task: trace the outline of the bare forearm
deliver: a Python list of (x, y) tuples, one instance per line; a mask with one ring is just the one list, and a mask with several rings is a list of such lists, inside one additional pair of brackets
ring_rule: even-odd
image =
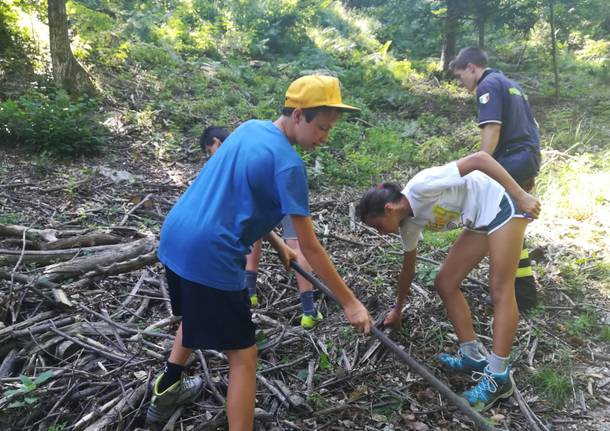
[(264, 237), (278, 253), (280, 250), (282, 250), (285, 245), (281, 238), (276, 234), (274, 232), (270, 232), (270, 233), (264, 236)]
[(487, 153), (481, 151), (465, 157), (457, 161), (457, 165), (461, 176), (464, 176), (473, 171), (478, 170), (484, 173), (502, 185), (509, 194), (515, 198), (517, 198), (525, 192), (503, 167)]

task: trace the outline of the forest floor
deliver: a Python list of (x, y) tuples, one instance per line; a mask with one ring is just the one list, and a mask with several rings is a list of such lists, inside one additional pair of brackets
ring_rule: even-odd
[[(115, 146), (102, 157), (78, 160), (67, 164), (37, 164), (20, 153), (6, 151), (0, 161), (0, 425), (3, 430), (134, 429), (142, 427), (153, 381), (168, 354), (177, 322), (171, 318), (161, 267), (154, 255), (161, 220), (200, 168), (202, 160), (197, 149), (183, 151), (174, 161), (160, 161), (148, 143), (134, 139)], [(256, 426), (260, 430), (306, 429), (311, 430), (442, 430), (473, 429), (472, 422), (373, 338), (358, 335), (348, 326), (339, 308), (320, 295), (316, 301), (327, 319), (309, 333), (298, 327), (300, 310), (294, 275), (285, 272), (266, 246), (259, 278), (259, 307), (254, 310), (259, 351)], [(541, 301), (539, 307), (521, 317), (514, 347), (514, 379), (524, 401), (537, 416), (528, 420), (514, 397), (484, 413), (501, 429), (521, 430), (536, 429), (571, 430), (610, 430), (610, 346), (608, 335), (610, 300), (607, 273), (595, 277), (598, 260), (585, 258), (581, 248), (553, 236), (533, 235), (529, 240), (534, 249)], [(383, 237), (349, 218), (349, 206), (362, 192), (345, 186), (313, 189), (311, 208), (317, 232), (345, 280), (379, 322), (392, 302), (402, 255), (397, 237)], [(456, 339), (431, 281), (451, 242), (443, 241), (425, 248), (418, 266), (417, 282), (406, 310), (402, 330), (389, 333), (392, 339), (458, 393), (468, 384), (468, 379), (446, 377), (434, 359), (439, 352), (456, 352)], [(205, 375), (206, 391), (195, 403), (180, 410), (167, 429), (193, 430), (226, 429), (224, 410), (228, 369), (224, 354), (207, 350), (193, 355), (188, 373)], [(463, 285), (481, 338), (489, 348), (492, 311), (486, 303), (487, 266), (484, 261)], [(9, 225), (25, 226), (28, 230), (8, 229)]]

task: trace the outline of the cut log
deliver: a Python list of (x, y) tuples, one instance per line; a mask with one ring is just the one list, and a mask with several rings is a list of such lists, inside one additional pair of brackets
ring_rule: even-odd
[(101, 267), (108, 266), (114, 263), (129, 260), (148, 253), (156, 249), (158, 243), (153, 235), (149, 237), (118, 246), (113, 246), (112, 249), (90, 256), (77, 257), (69, 262), (52, 265), (45, 268), (43, 272), (50, 280), (55, 282), (69, 278), (73, 278), (97, 269)]

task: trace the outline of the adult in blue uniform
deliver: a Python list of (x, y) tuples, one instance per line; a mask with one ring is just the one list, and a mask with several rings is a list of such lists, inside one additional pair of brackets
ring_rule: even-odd
[[(449, 67), (462, 86), (472, 92), (476, 91), (478, 111), (478, 124), (481, 129), (481, 142), (480, 149), (491, 155), (505, 168), (524, 190), (531, 191), (540, 168), (540, 143), (538, 125), (532, 114), (526, 93), (520, 85), (497, 70), (488, 67), (488, 55), (482, 50), (474, 46), (461, 49), (457, 57), (450, 63)], [(536, 305), (537, 301), (536, 284), (527, 250), (523, 248), (515, 281), (515, 294), (520, 309), (525, 310)]]

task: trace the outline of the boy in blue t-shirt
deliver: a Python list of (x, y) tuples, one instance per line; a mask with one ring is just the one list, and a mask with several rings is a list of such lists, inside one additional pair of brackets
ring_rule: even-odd
[[(539, 171), (541, 161), (538, 124), (533, 117), (526, 93), (518, 83), (506, 77), (502, 72), (488, 67), (488, 57), (484, 51), (475, 47), (462, 48), (449, 66), (457, 80), (469, 91), (476, 92), (478, 111), (478, 124), (481, 129), (481, 150), (491, 155), (505, 168), (524, 190), (531, 191), (534, 186), (534, 181)], [(515, 281), (515, 292), (518, 305), (521, 310), (526, 310), (536, 305), (537, 301), (536, 284), (527, 250), (524, 248), (521, 253)]]
[(358, 109), (342, 103), (338, 78), (326, 76), (304, 76), (293, 82), (287, 91), (282, 115), (275, 121), (251, 120), (241, 125), (229, 136), (168, 214), (160, 234), (159, 260), (165, 265), (173, 313), (183, 316), (165, 370), (156, 380), (147, 416), (148, 424), (164, 423), (178, 406), (194, 401), (204, 385), (200, 377), (182, 379), (184, 366), (193, 349), (212, 349), (226, 352), (229, 364), (229, 382), (227, 396), (227, 415), (230, 430), (252, 429), (253, 424), (256, 382), (256, 358), (255, 331), (250, 312), (250, 300), (244, 286), (245, 257), (256, 240), (266, 236), (287, 268), (296, 255), (271, 231), (285, 215), (290, 215), (303, 253), (315, 272), (331, 289), (342, 306), (348, 321), (360, 331), (369, 333), (371, 324), (370, 315), (341, 278), (316, 237), (309, 214), (306, 170), (303, 162), (291, 144), (295, 144), (309, 151), (326, 142), (329, 132), (344, 111), (354, 111)]
[[(315, 306), (313, 287), (305, 278), (298, 274), (296, 276), (302, 310), (303, 312), (300, 319), (301, 327), (308, 330), (313, 328), (325, 318), (322, 314)], [(258, 298), (256, 286), (258, 272), (262, 249), (261, 240), (257, 240), (251, 247), (251, 251), (246, 257), (246, 262), (244, 283), (250, 297), (252, 307), (258, 307)], [(200, 144), (202, 151), (207, 152), (211, 155), (215, 154), (229, 134), (228, 130), (222, 127), (214, 126), (210, 126), (205, 129), (200, 139)], [(282, 236), (287, 244), (297, 255), (296, 259), (299, 265), (307, 271), (311, 271), (311, 267), (301, 252), (293, 224), (289, 215), (285, 215), (281, 222), (283, 230)]]

